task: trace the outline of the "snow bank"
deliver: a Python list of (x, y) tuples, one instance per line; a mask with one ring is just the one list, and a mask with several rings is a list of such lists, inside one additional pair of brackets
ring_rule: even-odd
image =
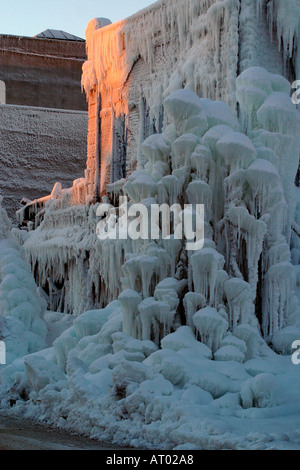
[(0, 338), (5, 341), (7, 353), (7, 362), (11, 363), (17, 358), (44, 348), (46, 344), (47, 327), (42, 318), (45, 308), (45, 303), (37, 294), (37, 288), (30, 269), (30, 265), (23, 260), (20, 247), (10, 233), (11, 225), (5, 211), (1, 206), (2, 199), (1, 197), (0, 202), (0, 310)]

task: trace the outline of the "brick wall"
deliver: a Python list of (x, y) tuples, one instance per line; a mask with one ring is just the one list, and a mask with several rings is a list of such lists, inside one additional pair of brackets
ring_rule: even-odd
[(81, 68), (86, 58), (85, 47), (85, 42), (43, 39), (0, 35), (0, 79), (6, 83), (6, 103), (9, 104), (77, 110), (87, 110), (86, 98), (81, 93), (80, 81), (81, 77)]

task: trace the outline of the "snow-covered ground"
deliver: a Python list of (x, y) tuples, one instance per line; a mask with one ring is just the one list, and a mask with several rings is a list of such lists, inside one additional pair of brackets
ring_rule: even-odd
[[(187, 253), (184, 240), (138, 241), (122, 240), (126, 260), (116, 254), (112, 265), (107, 260), (121, 245), (114, 240), (94, 240), (101, 247), (101, 263), (111, 268), (107, 272), (108, 281), (121, 276), (121, 294), (103, 309), (90, 310), (76, 316), (53, 312), (45, 312), (45, 293), (36, 286), (28, 264), (21, 258), (27, 245), (45, 240), (44, 225), (24, 238), (11, 228), (4, 210), (0, 212), (0, 280), (1, 338), (6, 342), (8, 366), (0, 366), (0, 409), (15, 416), (22, 416), (124, 445), (162, 449), (300, 449), (300, 368), (291, 361), (292, 341), (300, 339), (300, 304), (295, 294), (299, 281), (300, 244), (298, 236), (300, 194), (294, 183), (298, 166), (300, 122), (299, 114), (290, 99), (290, 84), (283, 78), (259, 68), (249, 68), (237, 80), (237, 97), (240, 109), (239, 121), (226, 104), (198, 98), (191, 90), (179, 90), (169, 95), (164, 102), (170, 123), (163, 134), (151, 136), (141, 146), (148, 163), (130, 176), (123, 188), (130, 201), (146, 204), (183, 202), (205, 204), (205, 242), (202, 250)], [(54, 210), (56, 200), (49, 200), (48, 210)], [(108, 225), (112, 228), (121, 221), (114, 218)], [(25, 240), (24, 248), (19, 247), (16, 238)]]

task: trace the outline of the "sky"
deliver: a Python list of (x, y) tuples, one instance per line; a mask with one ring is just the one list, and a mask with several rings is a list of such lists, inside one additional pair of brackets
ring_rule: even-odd
[(95, 17), (103, 17), (108, 18), (113, 22), (123, 19), (133, 14), (143, 8), (155, 2), (155, 0), (0, 0), (0, 34), (8, 34), (24, 36), (33, 36), (47, 29), (57, 29), (65, 31), (83, 38), (86, 27), (89, 21)]

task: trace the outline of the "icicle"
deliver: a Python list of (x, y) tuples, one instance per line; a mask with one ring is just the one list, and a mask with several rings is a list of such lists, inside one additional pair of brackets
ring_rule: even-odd
[(179, 168), (183, 166), (188, 166), (190, 162), (189, 161), (189, 157), (193, 152), (198, 143), (197, 137), (193, 134), (185, 134), (176, 139), (172, 144), (172, 163), (173, 169)]
[(184, 299), (184, 303), (186, 319), (186, 322), (189, 327), (194, 328), (193, 317), (195, 313), (200, 309), (198, 308), (204, 308), (206, 305), (206, 299), (202, 294), (198, 294), (194, 292), (189, 292), (185, 295)]
[(263, 331), (265, 339), (269, 339), (286, 325), (286, 321), (290, 313), (290, 303), (291, 295), (295, 282), (294, 272), (292, 266), (289, 262), (281, 262), (270, 267), (265, 276), (264, 284), (263, 307)]
[(123, 332), (128, 335), (135, 337), (137, 337), (136, 317), (138, 313), (138, 306), (142, 299), (142, 298), (135, 290), (127, 290), (123, 291), (120, 295), (118, 299), (121, 305), (123, 316)]
[(230, 325), (231, 329), (235, 329), (238, 324), (251, 323), (251, 316), (254, 315), (253, 295), (249, 284), (244, 281), (236, 278), (232, 278), (226, 282), (224, 288), (227, 298), (229, 306), (230, 314)]
[(214, 352), (218, 350), (221, 342), (228, 328), (228, 323), (221, 315), (220, 316), (215, 308), (207, 307), (200, 310), (193, 316), (193, 320), (194, 324), (200, 335), (201, 341), (209, 347)]
[(203, 295), (207, 299), (209, 299), (210, 306), (214, 303), (216, 282), (217, 278), (217, 274), (218, 270), (222, 270), (224, 263), (224, 259), (222, 255), (212, 248), (204, 248), (193, 255), (191, 259), (192, 266), (193, 272), (193, 279), (194, 287), (196, 292)]

